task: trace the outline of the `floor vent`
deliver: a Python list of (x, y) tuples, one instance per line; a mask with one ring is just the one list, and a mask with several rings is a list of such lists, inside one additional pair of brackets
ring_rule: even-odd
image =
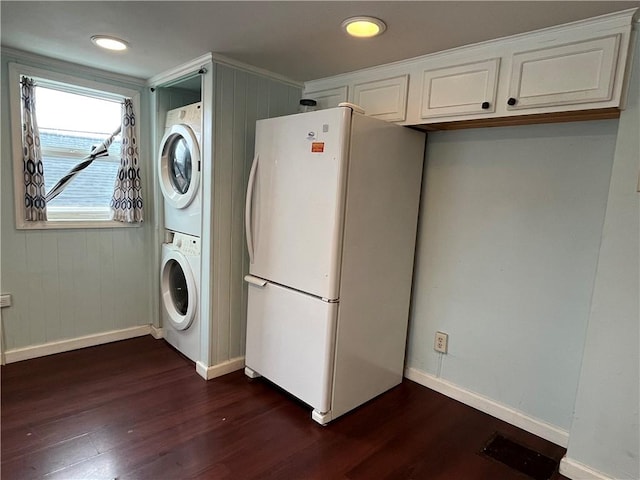
[(482, 454), (498, 461), (536, 480), (550, 480), (557, 469), (558, 462), (535, 451), (512, 441), (497, 433), (482, 450)]

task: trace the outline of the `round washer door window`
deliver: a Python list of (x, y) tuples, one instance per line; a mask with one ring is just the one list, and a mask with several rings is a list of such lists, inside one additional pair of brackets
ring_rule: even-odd
[(167, 155), (169, 179), (173, 188), (181, 194), (185, 194), (188, 190), (192, 179), (192, 170), (193, 170), (191, 153), (186, 142), (182, 136), (175, 135), (167, 142)]
[(195, 197), (198, 191), (200, 172), (200, 152), (197, 139), (192, 129), (185, 125), (181, 124), (172, 126), (165, 134), (161, 142), (158, 158), (159, 183), (165, 200), (174, 207), (179, 209), (187, 207)]
[(187, 282), (182, 268), (175, 260), (171, 260), (167, 263), (169, 283), (169, 289), (173, 305), (177, 312), (182, 315), (186, 315), (189, 304), (189, 295)]
[(161, 290), (162, 300), (170, 321), (173, 326), (180, 331), (189, 328), (195, 317), (197, 304), (195, 280), (193, 274), (185, 257), (178, 251), (170, 250), (165, 252), (161, 270)]

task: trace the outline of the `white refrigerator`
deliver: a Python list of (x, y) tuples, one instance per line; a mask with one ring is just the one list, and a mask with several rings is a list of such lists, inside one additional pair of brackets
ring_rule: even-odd
[(249, 259), (248, 291), (245, 372), (250, 377), (262, 376), (312, 407), (312, 418), (319, 423), (325, 424), (400, 383), (402, 379), (425, 142), (425, 133), (365, 116), (353, 105), (257, 121), (255, 157), (249, 176), (245, 209), (246, 236)]

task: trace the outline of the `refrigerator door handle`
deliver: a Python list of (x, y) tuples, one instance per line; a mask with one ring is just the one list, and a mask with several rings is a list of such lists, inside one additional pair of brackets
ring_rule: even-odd
[(250, 284), (258, 287), (262, 287), (266, 286), (267, 282), (267, 281), (257, 277), (255, 277), (251, 275), (246, 275), (244, 278), (245, 281)]
[(246, 197), (245, 212), (245, 228), (246, 242), (249, 255), (250, 263), (253, 263), (254, 249), (253, 243), (252, 222), (252, 203), (255, 180), (255, 175), (259, 160), (259, 155), (256, 155), (252, 164), (249, 177)]

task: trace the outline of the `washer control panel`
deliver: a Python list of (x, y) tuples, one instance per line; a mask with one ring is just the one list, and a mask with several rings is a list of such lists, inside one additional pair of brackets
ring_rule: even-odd
[(198, 136), (201, 132), (202, 112), (202, 102), (199, 102), (171, 110), (168, 110), (165, 123), (165, 129), (168, 129), (177, 124), (185, 124), (194, 130), (194, 131)]
[(199, 256), (201, 252), (200, 238), (188, 235), (182, 233), (176, 232), (173, 237), (172, 244), (179, 250), (186, 255)]

